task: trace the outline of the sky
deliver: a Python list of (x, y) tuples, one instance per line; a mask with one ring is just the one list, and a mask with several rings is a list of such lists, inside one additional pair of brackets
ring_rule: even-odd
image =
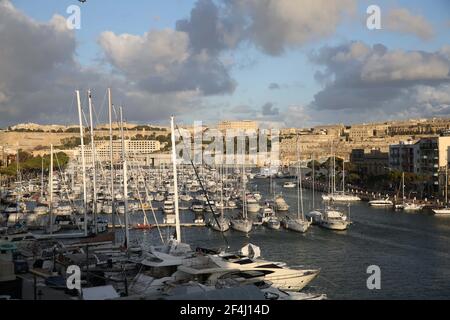
[[(86, 91), (91, 88), (97, 122), (106, 122), (106, 89), (111, 86), (114, 104), (123, 106), (126, 119), (133, 122), (167, 124), (170, 115), (175, 115), (179, 122), (187, 124), (199, 121), (211, 124), (223, 120), (249, 119), (259, 121), (263, 126), (300, 127), (338, 123), (346, 124), (400, 119), (450, 116), (450, 2), (443, 0), (424, 1), (414, 0), (369, 1), (345, 0), (336, 1), (324, 0), (145, 0), (123, 1), (89, 0), (83, 3), (75, 0), (0, 0), (0, 127), (25, 122), (70, 124), (78, 121), (74, 90), (82, 90), (82, 107), (86, 110)], [(380, 7), (381, 29), (369, 30), (366, 24), (370, 4)], [(80, 7), (80, 29), (71, 29), (66, 24), (71, 13), (66, 10), (71, 4)]]

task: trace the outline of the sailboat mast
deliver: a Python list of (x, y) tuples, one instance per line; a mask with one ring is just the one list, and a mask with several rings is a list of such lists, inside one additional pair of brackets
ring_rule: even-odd
[(86, 165), (85, 161), (84, 142), (84, 133), (82, 119), (82, 113), (79, 90), (76, 90), (76, 94), (78, 110), (79, 119), (80, 139), (81, 153), (82, 165), (82, 169), (83, 191), (83, 204), (84, 224), (85, 236), (87, 236), (87, 197), (86, 174)]
[(336, 191), (336, 157), (334, 152), (333, 155), (333, 181), (332, 190), (333, 190), (332, 194), (334, 194)]
[(302, 185), (301, 170), (300, 165), (301, 167), (301, 162), (299, 154), (298, 139), (298, 133), (297, 135), (296, 151), (297, 163), (297, 217), (299, 220), (301, 216), (302, 220), (304, 220), (303, 195), (302, 192)]
[(125, 245), (127, 249), (129, 245), (129, 239), (128, 216), (128, 185), (127, 187), (128, 182), (127, 167), (127, 163), (125, 149), (124, 131), (123, 118), (123, 111), (121, 106), (119, 110), (120, 112), (121, 135), (122, 147), (123, 172), (123, 188), (124, 206), (125, 240)]
[(41, 161), (41, 201), (42, 201), (44, 193), (44, 176), (43, 178), (44, 172), (44, 160), (42, 156)]
[(89, 107), (90, 127), (91, 149), (92, 168), (93, 172), (93, 180), (92, 178), (93, 186), (93, 198), (92, 196), (93, 202), (93, 209), (94, 229), (94, 233), (97, 234), (97, 199), (96, 176), (96, 154), (94, 136), (93, 118), (92, 107), (92, 99), (91, 92), (92, 91), (88, 90), (88, 103)]
[(299, 173), (299, 160), (298, 141), (298, 136), (297, 134), (296, 141), (296, 158), (297, 162), (296, 169), (297, 182), (296, 180), (297, 196), (297, 217), (299, 220), (300, 216), (300, 190), (299, 186), (300, 182)]
[(312, 155), (312, 209), (316, 208), (315, 207), (315, 161), (314, 152)]
[(174, 190), (174, 199), (175, 215), (176, 233), (176, 237), (179, 243), (180, 241), (181, 243), (181, 233), (179, 213), (178, 192), (177, 166), (176, 152), (175, 137), (174, 118), (175, 117), (171, 116), (171, 133), (172, 155), (173, 174)]
[(405, 187), (404, 176), (404, 172), (402, 172), (402, 200), (404, 204), (405, 201)]
[[(108, 98), (109, 106), (108, 104), (109, 116), (109, 132), (110, 138), (109, 136), (110, 144), (110, 177), (111, 199), (111, 206), (112, 218), (111, 216), (113, 234), (115, 235), (115, 202), (114, 181), (114, 176), (115, 176), (113, 160), (113, 148), (112, 115), (112, 105), (111, 90), (112, 89), (108, 88)], [(114, 237), (114, 244), (115, 242), (115, 236)]]
[(52, 210), (53, 196), (53, 144), (51, 144), (50, 153), (50, 159), (49, 178), (49, 185), (50, 191), (49, 189), (50, 196), (49, 203), (50, 223), (50, 234), (53, 234), (53, 214)]
[(448, 203), (448, 165), (446, 165), (446, 176), (445, 191), (445, 197), (446, 207)]
[(246, 210), (246, 205), (247, 201), (246, 196), (246, 191), (245, 172), (244, 168), (245, 169), (244, 165), (245, 157), (245, 138), (242, 143), (243, 143), (242, 152), (243, 152), (242, 159), (242, 174), (243, 192), (243, 218), (245, 221), (247, 217)]
[(342, 174), (342, 178), (343, 192), (345, 195), (345, 160), (343, 157), (343, 163)]

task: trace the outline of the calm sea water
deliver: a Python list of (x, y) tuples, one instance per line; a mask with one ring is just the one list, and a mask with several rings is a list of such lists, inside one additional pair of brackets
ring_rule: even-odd
[[(246, 244), (251, 243), (258, 245), (261, 249), (263, 258), (270, 260), (286, 262), (289, 266), (302, 266), (306, 268), (321, 268), (321, 273), (305, 291), (325, 293), (332, 299), (450, 299), (450, 217), (436, 217), (429, 214), (396, 212), (390, 209), (370, 208), (365, 201), (351, 205), (350, 213), (353, 223), (347, 231), (339, 232), (323, 229), (313, 225), (306, 234), (302, 234), (281, 230), (276, 231), (256, 226), (248, 236), (230, 229), (225, 235), (230, 245), (230, 250), (237, 250)], [(224, 248), (225, 244), (221, 234), (206, 228), (182, 228), (183, 242), (187, 242), (193, 247)], [(157, 229), (147, 231), (132, 230), (131, 237), (147, 244), (159, 245), (161, 241)], [(366, 268), (371, 265), (378, 265), (381, 270), (381, 290), (367, 290), (366, 280), (369, 276)], [(297, 211), (296, 189), (283, 189), (279, 187), (291, 207), (289, 212), (294, 215)], [(308, 190), (303, 190), (305, 211), (311, 208), (312, 193)], [(257, 180), (258, 190), (264, 194), (268, 193), (268, 180)], [(181, 221), (192, 222), (193, 213), (183, 211)], [(133, 213), (132, 221), (142, 221), (143, 213)], [(317, 206), (321, 202), (317, 193), (316, 198)], [(151, 224), (153, 220), (151, 212), (148, 217)], [(167, 231), (163, 231), (163, 236), (167, 238)], [(285, 181), (277, 180), (279, 186)], [(342, 209), (347, 212), (345, 204)]]

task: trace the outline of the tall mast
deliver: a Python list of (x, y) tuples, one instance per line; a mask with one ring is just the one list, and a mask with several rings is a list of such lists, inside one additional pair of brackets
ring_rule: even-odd
[[(244, 137), (242, 144), (243, 142), (242, 151), (243, 154), (242, 159), (242, 174), (243, 192), (243, 218), (245, 221), (247, 217), (246, 208), (247, 201), (246, 196), (246, 190), (245, 171), (244, 163), (245, 161), (245, 139)], [(244, 134), (243, 136), (245, 137)]]
[[(112, 107), (111, 90), (112, 89), (108, 88), (108, 92), (109, 112), (109, 123), (110, 145), (110, 179), (111, 197), (112, 219), (112, 226), (114, 236), (115, 234), (115, 199), (114, 194), (115, 196), (114, 187), (114, 178), (115, 176), (113, 160), (113, 142), (112, 121)], [(115, 236), (114, 238), (114, 244), (115, 242)]]
[(343, 158), (343, 163), (342, 174), (342, 178), (343, 192), (345, 195), (345, 158)]
[(312, 208), (314, 211), (315, 205), (315, 161), (314, 152), (312, 155)]
[(404, 172), (402, 172), (402, 201), (404, 204), (405, 200), (405, 187), (404, 176)]
[(44, 177), (43, 179), (44, 171), (44, 160), (42, 156), (41, 161), (41, 201), (42, 201), (44, 194)]
[(180, 221), (179, 214), (178, 197), (178, 193), (177, 170), (176, 150), (175, 139), (174, 117), (172, 116), (171, 116), (171, 133), (172, 155), (173, 172), (174, 190), (175, 219), (176, 227), (176, 237), (178, 242), (181, 242), (181, 234)]
[(128, 217), (128, 188), (127, 184), (128, 184), (127, 178), (128, 180), (127, 169), (127, 163), (125, 149), (124, 131), (123, 118), (123, 110), (121, 106), (119, 110), (120, 112), (121, 135), (122, 146), (123, 176), (123, 184), (124, 202), (124, 206), (125, 240), (125, 245), (127, 249), (129, 245), (129, 238)]
[(50, 234), (53, 234), (53, 215), (52, 211), (53, 195), (53, 144), (51, 144), (50, 153), (50, 159), (49, 178), (49, 185), (50, 191), (49, 189), (50, 196), (49, 203), (50, 223)]
[(448, 165), (446, 165), (445, 168), (445, 206), (447, 206), (448, 202)]
[(90, 127), (91, 149), (92, 168), (93, 172), (93, 194), (92, 201), (93, 199), (93, 204), (92, 209), (93, 207), (94, 230), (94, 233), (97, 234), (97, 199), (96, 176), (96, 154), (94, 136), (93, 118), (92, 107), (92, 99), (91, 92), (92, 91), (88, 90), (88, 103), (89, 107)]
[(301, 216), (304, 221), (303, 216), (304, 214), (302, 189), (301, 172), (300, 165), (301, 163), (299, 155), (298, 140), (298, 133), (297, 136), (296, 148), (297, 168), (297, 217), (299, 220)]
[[(332, 193), (333, 195), (336, 191), (336, 158), (335, 153), (333, 153), (333, 180), (332, 189)], [(336, 152), (334, 150), (333, 148), (333, 152)]]
[(87, 197), (86, 174), (86, 165), (85, 161), (84, 140), (84, 132), (82, 118), (82, 113), (79, 90), (76, 90), (77, 103), (78, 109), (79, 120), (80, 138), (81, 151), (82, 167), (83, 192), (83, 204), (84, 224), (85, 236), (87, 236)]

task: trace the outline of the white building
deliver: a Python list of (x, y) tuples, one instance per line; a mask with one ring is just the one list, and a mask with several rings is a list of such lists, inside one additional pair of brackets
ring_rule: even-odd
[[(155, 140), (125, 140), (124, 143), (125, 155), (129, 161), (142, 161), (148, 158), (147, 156), (160, 150), (161, 146), (159, 141)], [(95, 150), (96, 160), (102, 162), (110, 162), (110, 140), (101, 140), (99, 141), (95, 141)], [(122, 140), (113, 140), (112, 149), (113, 147), (113, 162), (119, 162), (122, 158)], [(92, 149), (90, 143), (85, 146), (85, 157), (86, 165), (89, 166), (92, 164)], [(75, 156), (79, 164), (81, 164), (81, 147), (78, 147)]]

